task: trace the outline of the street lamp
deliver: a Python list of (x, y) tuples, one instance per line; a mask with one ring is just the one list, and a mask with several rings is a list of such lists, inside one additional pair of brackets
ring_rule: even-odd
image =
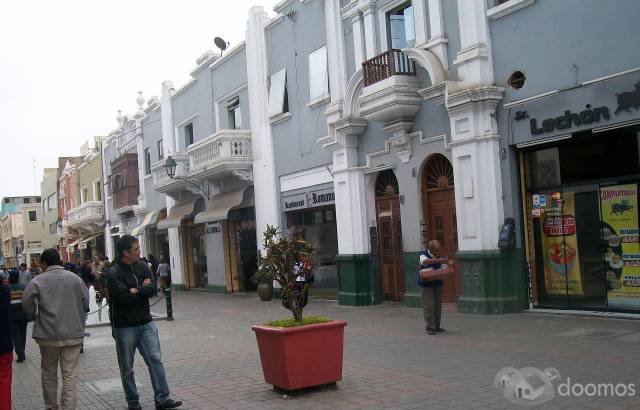
[(165, 161), (164, 167), (167, 174), (170, 179), (174, 179), (179, 180), (186, 182), (190, 184), (199, 190), (206, 198), (208, 201), (210, 196), (208, 184), (200, 184), (195, 182), (187, 177), (176, 177), (176, 172), (177, 162), (169, 155)]

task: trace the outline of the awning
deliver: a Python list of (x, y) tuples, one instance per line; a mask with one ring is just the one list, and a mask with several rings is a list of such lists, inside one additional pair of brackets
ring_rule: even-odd
[(80, 240), (79, 243), (85, 243), (90, 241), (94, 239), (97, 236), (99, 235), (91, 235), (91, 236), (86, 237)]
[(66, 245), (68, 247), (73, 247), (77, 245), (81, 240), (79, 237), (78, 239)]
[(245, 188), (239, 190), (220, 194), (212, 198), (209, 202), (205, 211), (200, 213), (195, 216), (194, 223), (198, 224), (222, 220), (226, 220), (230, 209), (242, 203), (243, 199), (243, 195)]
[(159, 210), (153, 210), (155, 211), (148, 212), (145, 216), (141, 224), (133, 229), (132, 228), (131, 235), (136, 236), (140, 234), (145, 228), (147, 226), (153, 223), (155, 223), (159, 212)]
[(196, 199), (192, 199), (185, 202), (176, 203), (173, 207), (169, 210), (167, 218), (159, 222), (157, 226), (158, 229), (166, 229), (175, 227), (179, 227), (183, 218), (187, 215), (193, 212), (194, 206)]

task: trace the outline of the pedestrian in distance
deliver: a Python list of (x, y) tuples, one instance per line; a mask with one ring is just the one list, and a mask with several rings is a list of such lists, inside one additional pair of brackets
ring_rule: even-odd
[(17, 362), (24, 362), (26, 358), (25, 351), (27, 327), (27, 320), (23, 310), (22, 300), (24, 291), (26, 286), (20, 282), (20, 276), (18, 272), (13, 271), (9, 277), (9, 284), (11, 304), (12, 328), (12, 332), (14, 343), (14, 347), (17, 357)]
[(32, 336), (39, 346), (41, 355), (41, 380), (45, 409), (58, 409), (58, 367), (60, 367), (63, 383), (59, 406), (63, 409), (75, 409), (77, 400), (76, 385), (79, 356), (84, 337), (86, 314), (89, 310), (89, 296), (87, 287), (77, 275), (63, 268), (59, 253), (56, 249), (48, 248), (42, 253), (40, 259), (44, 272), (33, 279), (27, 286), (23, 295), (23, 309), (27, 318), (34, 321)]
[(25, 285), (29, 283), (29, 282), (32, 278), (31, 274), (28, 268), (27, 267), (26, 263), (21, 263), (19, 268), (19, 283), (23, 285)]
[(442, 269), (448, 261), (448, 259), (440, 257), (440, 242), (436, 240), (432, 240), (428, 242), (426, 251), (421, 252), (419, 256), (418, 279), (418, 284), (422, 290), (422, 299), (423, 315), (426, 322), (426, 332), (430, 335), (446, 331), (440, 325), (441, 321), (442, 303), (443, 280), (439, 279), (431, 281), (424, 281), (421, 277), (423, 270), (438, 270)]
[(165, 258), (162, 258), (160, 264), (159, 264), (156, 272), (160, 279), (160, 284), (162, 292), (170, 286), (170, 266)]
[(129, 409), (141, 409), (133, 368), (134, 358), (136, 349), (140, 352), (148, 368), (154, 392), (155, 409), (171, 409), (180, 407), (182, 402), (171, 399), (164, 368), (161, 358), (161, 351), (157, 325), (152, 321), (149, 304), (149, 299), (153, 296), (155, 284), (146, 263), (140, 263), (140, 245), (138, 239), (129, 235), (123, 235), (116, 244), (118, 259), (110, 270), (107, 285), (110, 301), (110, 316), (113, 336), (116, 342), (116, 350), (123, 388)]
[(11, 396), (13, 349), (11, 309), (10, 298), (10, 291), (8, 286), (4, 282), (0, 281), (0, 410), (11, 410)]

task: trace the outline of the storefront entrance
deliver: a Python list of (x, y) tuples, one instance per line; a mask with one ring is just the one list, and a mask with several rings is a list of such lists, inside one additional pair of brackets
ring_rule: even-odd
[(560, 144), (522, 153), (520, 157), (523, 162), (522, 173), (525, 196), (524, 204), (527, 250), (531, 271), (531, 287), (535, 306), (548, 308), (640, 311), (640, 258), (638, 214), (639, 153), (638, 130), (626, 129), (595, 135), (588, 133), (574, 136)]
[(377, 225), (379, 234), (379, 261), (381, 269), (383, 294), (384, 300), (402, 301), (405, 290), (401, 219), (398, 182), (392, 170), (381, 171), (377, 178), (375, 188)]
[[(421, 185), (423, 209), (423, 220), (427, 223), (428, 240), (438, 240), (441, 245), (441, 256), (448, 257), (452, 260), (458, 248), (454, 182), (452, 165), (444, 155), (434, 154), (428, 161), (423, 171)], [(455, 303), (461, 290), (460, 276), (455, 262), (453, 266), (454, 271), (450, 277), (444, 280), (443, 297), (443, 303)]]
[(185, 230), (186, 234), (184, 236), (185, 240), (186, 258), (185, 262), (188, 268), (185, 277), (185, 289), (206, 289), (207, 285), (207, 265), (205, 247), (205, 231), (204, 224), (200, 224), (194, 225), (193, 219), (186, 220)]

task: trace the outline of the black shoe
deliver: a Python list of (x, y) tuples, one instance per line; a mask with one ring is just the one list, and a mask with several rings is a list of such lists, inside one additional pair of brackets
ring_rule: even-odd
[(427, 334), (432, 335), (434, 335), (438, 332), (436, 331), (438, 330), (434, 329), (428, 327), (426, 328)]
[(180, 401), (176, 401), (172, 399), (170, 399), (161, 404), (156, 404), (156, 408), (157, 410), (168, 409), (172, 409), (180, 407), (183, 403)]
[(439, 326), (436, 330), (436, 332), (445, 332), (445, 329), (440, 327)]
[(24, 357), (20, 357), (15, 360), (19, 363), (21, 363), (25, 361), (27, 359)]
[(140, 402), (132, 402), (128, 404), (128, 410), (142, 410), (142, 406), (138, 403)]

